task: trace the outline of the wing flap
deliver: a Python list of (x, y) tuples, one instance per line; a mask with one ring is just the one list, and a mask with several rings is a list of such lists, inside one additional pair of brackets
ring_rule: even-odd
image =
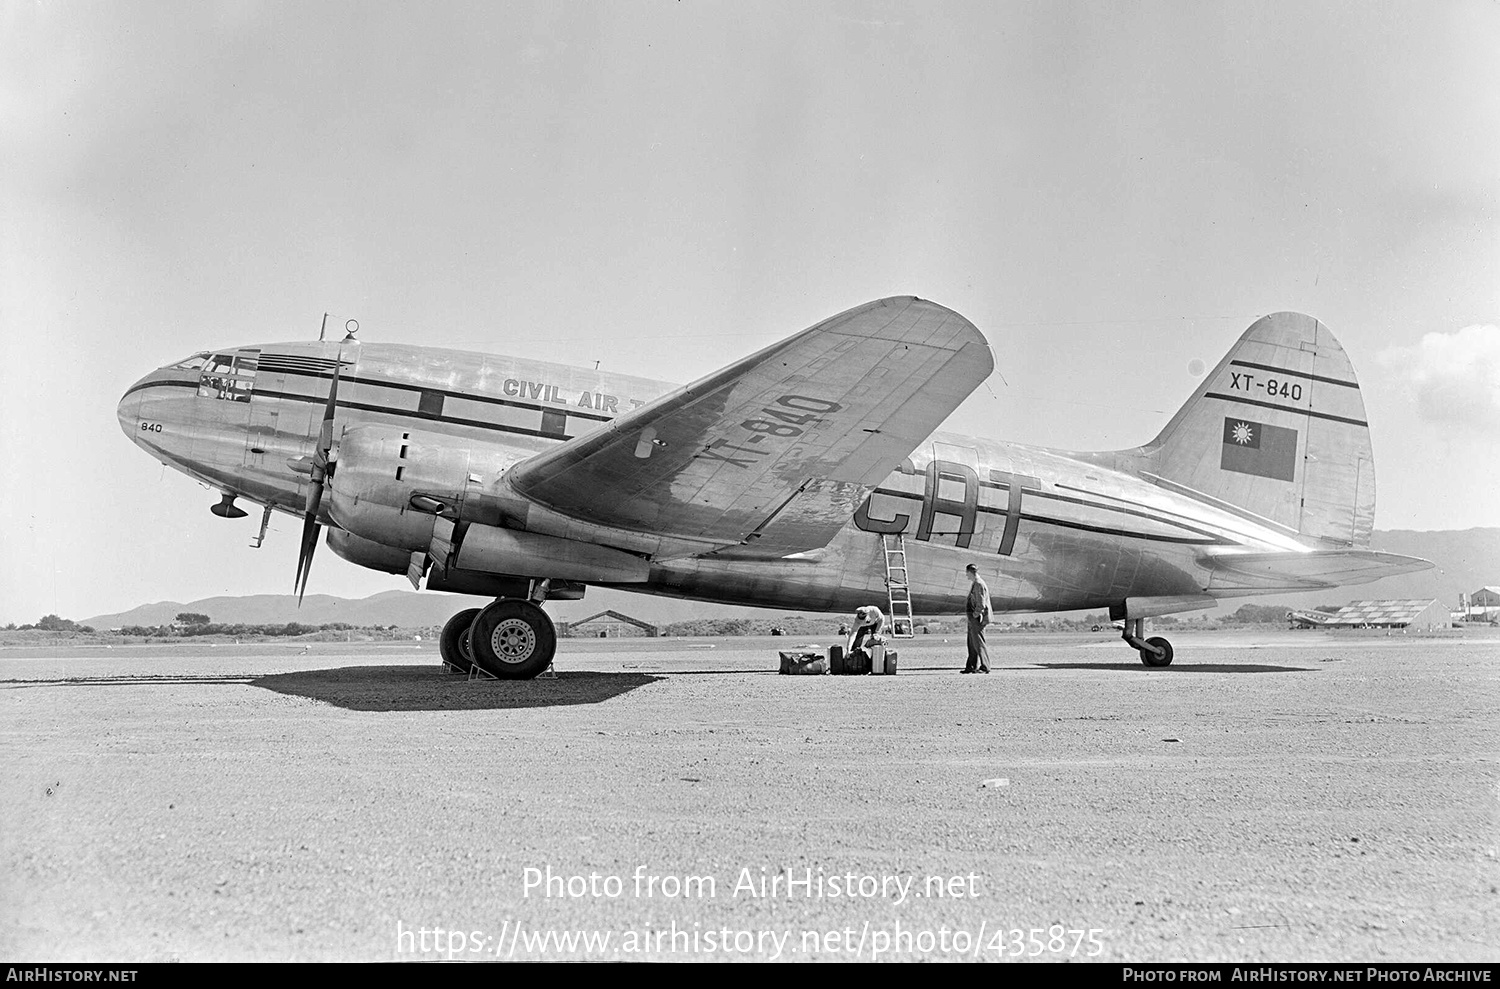
[(945, 307), (910, 297), (881, 299), (842, 313), (613, 421), (610, 425), (524, 462), (508, 474), (513, 491), (554, 511), (602, 525), (733, 546), (753, 542), (758, 552), (799, 552), (823, 546), (846, 523), (870, 489), (912, 452), (994, 369), (988, 344), (971, 323)]

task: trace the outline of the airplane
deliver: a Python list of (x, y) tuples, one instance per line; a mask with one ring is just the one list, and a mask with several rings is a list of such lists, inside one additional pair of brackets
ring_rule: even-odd
[(1294, 629), (1306, 629), (1319, 627), (1325, 625), (1334, 617), (1334, 613), (1326, 612), (1299, 610), (1292, 610), (1287, 613), (1288, 625)]
[(117, 409), (122, 430), (153, 457), (221, 492), (215, 515), (244, 517), (238, 498), (263, 507), (259, 547), (273, 510), (304, 520), (294, 588), (304, 593), (321, 529), (334, 553), (360, 566), (408, 577), (414, 587), (492, 597), (492, 604), (456, 613), (438, 643), (447, 666), (509, 680), (534, 678), (552, 665), (557, 633), (542, 604), (580, 598), (590, 585), (741, 605), (832, 613), (884, 599), (898, 635), (911, 635), (913, 614), (963, 614), (971, 562), (987, 580), (995, 614), (1105, 608), (1145, 666), (1166, 667), (1174, 658), (1168, 639), (1146, 635), (1147, 619), (1213, 607), (1223, 598), (1328, 588), (1429, 568), (1427, 561), (1369, 550), (1375, 503), (1374, 467), (1364, 405), (1351, 363), (1328, 327), (1306, 315), (1282, 311), (1256, 320), (1153, 440), (1139, 447), (1111, 452), (1067, 452), (939, 431), (941, 424), (995, 368), (988, 341), (968, 319), (933, 302), (902, 295), (858, 305), (682, 387), (636, 377), (527, 359), (356, 339), (260, 344), (203, 351), (153, 371), (128, 388)]

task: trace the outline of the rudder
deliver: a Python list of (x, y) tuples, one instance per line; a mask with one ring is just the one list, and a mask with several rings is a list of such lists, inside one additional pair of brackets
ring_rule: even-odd
[(1306, 536), (1337, 546), (1367, 546), (1373, 526), (1375, 491), (1373, 460), (1364, 406), (1351, 362), (1329, 329), (1308, 315), (1286, 312), (1265, 316), (1251, 325), (1155, 440), (1138, 451), (1149, 458), (1151, 473), (1212, 499), (1226, 502)]

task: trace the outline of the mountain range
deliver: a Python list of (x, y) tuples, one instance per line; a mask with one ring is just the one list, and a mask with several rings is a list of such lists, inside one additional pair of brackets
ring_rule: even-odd
[[(222, 623), (277, 624), (296, 622), (307, 624), (347, 623), (355, 626), (390, 625), (409, 628), (439, 625), (459, 609), (486, 605), (485, 598), (394, 590), (355, 600), (316, 594), (307, 595), (299, 609), (295, 595), (261, 595), (207, 598), (189, 602), (168, 601), (142, 605), (125, 612), (95, 616), (82, 622), (102, 630), (130, 625), (152, 626), (170, 623), (179, 612), (196, 612)], [(1231, 612), (1244, 603), (1281, 604), (1301, 609), (1367, 599), (1437, 599), (1456, 609), (1460, 593), (1500, 584), (1500, 528), (1427, 531), (1405, 530), (1375, 531), (1371, 541), (1371, 549), (1424, 558), (1437, 565), (1432, 570), (1386, 578), (1376, 582), (1315, 592), (1234, 599), (1214, 610), (1218, 613)], [(784, 612), (755, 608), (710, 604), (604, 588), (589, 588), (584, 600), (552, 602), (547, 609), (559, 621), (575, 621), (609, 609), (660, 625), (692, 619), (739, 618), (772, 619)]]
[[(217, 596), (189, 602), (165, 601), (142, 605), (124, 612), (97, 616), (81, 622), (100, 630), (134, 625), (153, 626), (171, 623), (179, 612), (207, 614), (214, 623), (279, 624), (294, 622), (309, 625), (345, 623), (357, 626), (395, 625), (406, 629), (440, 625), (459, 609), (485, 606), (491, 599), (464, 595), (391, 590), (360, 599), (349, 599), (323, 594), (307, 594), (299, 608), (296, 595)], [(663, 625), (688, 619), (752, 617), (770, 619), (780, 613), (762, 609), (709, 604), (590, 586), (584, 600), (548, 602), (547, 611), (558, 621), (576, 621), (606, 610), (618, 611), (651, 623)]]

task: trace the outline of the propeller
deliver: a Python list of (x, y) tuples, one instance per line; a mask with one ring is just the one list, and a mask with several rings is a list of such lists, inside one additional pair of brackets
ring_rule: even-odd
[(331, 453), (337, 392), (342, 361), (341, 354), (335, 369), (316, 446), (312, 457), (300, 550), (295, 585), (300, 606), (306, 586), (321, 527), (318, 516), (326, 482), (331, 477), (335, 465)]

